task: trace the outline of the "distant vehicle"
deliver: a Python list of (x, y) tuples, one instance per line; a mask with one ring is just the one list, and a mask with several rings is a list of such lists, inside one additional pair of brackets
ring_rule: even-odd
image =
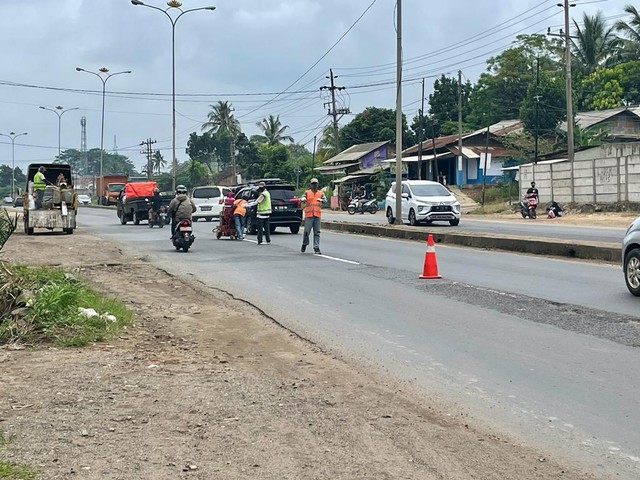
[[(448, 189), (438, 182), (413, 180), (408, 180), (401, 183), (402, 206), (401, 217), (403, 224), (406, 220), (412, 227), (421, 223), (430, 224), (434, 221), (447, 221), (453, 226), (457, 226), (460, 221), (461, 207), (455, 196)], [(385, 211), (389, 223), (394, 223), (397, 215), (396, 208), (395, 181), (387, 194), (385, 201)]]
[(13, 199), (11, 196), (6, 196), (5, 198), (4, 196), (3, 203), (6, 205), (12, 205), (14, 200)]
[(193, 214), (192, 218), (194, 222), (202, 218), (207, 221), (211, 221), (215, 218), (219, 218), (223, 207), (224, 198), (228, 192), (233, 190), (229, 187), (212, 185), (210, 186), (202, 186), (194, 187), (191, 194), (191, 197), (197, 209)]
[(105, 175), (104, 176), (96, 178), (96, 192), (99, 196), (99, 205), (116, 205), (120, 193), (124, 188), (125, 185), (128, 181), (128, 175)]
[[(270, 229), (273, 233), (277, 227), (287, 227), (293, 235), (298, 233), (301, 225), (303, 212), (301, 202), (297, 196), (295, 186), (287, 183), (279, 179), (267, 179), (263, 180), (257, 180), (249, 184), (238, 188), (236, 194), (236, 198), (243, 198), (249, 201), (259, 197), (257, 183), (264, 180), (267, 190), (271, 193), (272, 212), (270, 216)], [(245, 216), (246, 233), (253, 235), (257, 234), (257, 224), (256, 219), (257, 207), (254, 206), (247, 209)]]
[(15, 207), (23, 207), (24, 204), (23, 197), (19, 196), (15, 198), (13, 205)]
[(91, 197), (88, 195), (84, 194), (80, 194), (79, 196), (78, 194), (78, 203), (82, 205), (87, 205), (91, 204)]
[(153, 190), (158, 186), (156, 182), (151, 181), (147, 182), (127, 183), (118, 198), (117, 207), (117, 215), (122, 225), (124, 225), (131, 220), (135, 225), (139, 225), (141, 221), (149, 219), (149, 211), (152, 205)]
[(622, 263), (626, 285), (629, 291), (635, 296), (640, 296), (640, 217), (637, 217), (630, 225), (626, 233), (622, 243)]

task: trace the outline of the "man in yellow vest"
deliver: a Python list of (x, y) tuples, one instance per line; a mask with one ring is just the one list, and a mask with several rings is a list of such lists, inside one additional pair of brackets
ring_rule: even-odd
[(40, 166), (38, 170), (34, 176), (33, 183), (33, 187), (36, 198), (36, 208), (40, 209), (42, 206), (45, 191), (46, 187), (46, 180), (44, 172), (47, 170), (44, 166)]
[(301, 199), (305, 204), (304, 213), (305, 221), (305, 225), (301, 250), (304, 254), (309, 243), (309, 234), (313, 228), (313, 241), (314, 253), (320, 255), (320, 241), (321, 207), (327, 201), (323, 191), (318, 189), (318, 178), (312, 178), (310, 182), (310, 189), (306, 190)]

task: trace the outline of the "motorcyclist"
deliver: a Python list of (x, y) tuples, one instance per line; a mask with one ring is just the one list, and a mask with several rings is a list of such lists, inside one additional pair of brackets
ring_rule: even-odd
[(168, 208), (168, 214), (172, 221), (171, 227), (172, 231), (172, 239), (175, 234), (179, 223), (184, 220), (192, 220), (192, 215), (196, 210), (196, 206), (192, 200), (187, 195), (187, 188), (183, 185), (178, 185), (176, 188), (176, 196), (171, 201)]
[(153, 191), (153, 195), (151, 199), (151, 207), (149, 212), (150, 222), (155, 222), (157, 218), (156, 218), (159, 212), (162, 205), (162, 198), (160, 194), (160, 191), (158, 187), (154, 187)]

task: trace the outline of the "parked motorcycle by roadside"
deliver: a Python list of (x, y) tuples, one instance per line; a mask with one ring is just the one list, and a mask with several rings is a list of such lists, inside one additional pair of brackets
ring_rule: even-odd
[(378, 206), (377, 201), (374, 194), (372, 193), (368, 200), (366, 196), (359, 196), (352, 198), (347, 208), (347, 212), (351, 215), (353, 215), (358, 212), (363, 214), (367, 212), (373, 214), (375, 214), (378, 210)]
[(195, 239), (193, 232), (192, 224), (191, 220), (184, 219), (180, 221), (176, 227), (176, 229), (172, 237), (172, 242), (177, 251), (182, 250), (187, 253), (189, 249), (192, 245)]
[(538, 204), (538, 200), (535, 194), (525, 194), (519, 203), (520, 208), (520, 212), (523, 218), (527, 218), (536, 219), (536, 211)]

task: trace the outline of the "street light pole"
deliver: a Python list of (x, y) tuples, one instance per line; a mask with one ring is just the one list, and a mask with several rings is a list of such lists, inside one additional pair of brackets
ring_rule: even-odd
[[(208, 10), (212, 11), (217, 8), (214, 6), (201, 7), (184, 10), (181, 9), (182, 3), (176, 0), (170, 0), (167, 2), (168, 8), (164, 9), (151, 5), (146, 4), (139, 0), (131, 0), (131, 3), (136, 6), (144, 6), (161, 12), (165, 14), (169, 20), (172, 26), (172, 166), (173, 188), (175, 191), (176, 183), (177, 162), (176, 151), (176, 98), (175, 75), (175, 27), (178, 19), (187, 13), (202, 10)], [(174, 18), (168, 12), (172, 9), (176, 9), (181, 12)]]
[(11, 139), (12, 147), (12, 172), (11, 195), (12, 199), (14, 198), (15, 188), (15, 139), (20, 136), (27, 135), (26, 132), (18, 134), (14, 132), (10, 132), (10, 134), (6, 134), (0, 133), (0, 136), (5, 136)]
[(109, 70), (105, 67), (100, 68), (98, 73), (78, 67), (76, 67), (76, 71), (88, 73), (98, 77), (102, 83), (102, 99), (101, 132), (100, 155), (100, 177), (103, 177), (103, 161), (104, 139), (104, 128), (105, 106), (106, 83), (111, 77), (122, 74), (129, 74), (133, 72), (129, 71), (122, 71), (109, 74)]
[(61, 151), (61, 118), (63, 114), (69, 111), (76, 110), (80, 109), (77, 107), (70, 108), (65, 110), (62, 106), (58, 105), (53, 109), (41, 106), (38, 108), (45, 110), (50, 111), (54, 113), (58, 116), (58, 157), (60, 157)]

